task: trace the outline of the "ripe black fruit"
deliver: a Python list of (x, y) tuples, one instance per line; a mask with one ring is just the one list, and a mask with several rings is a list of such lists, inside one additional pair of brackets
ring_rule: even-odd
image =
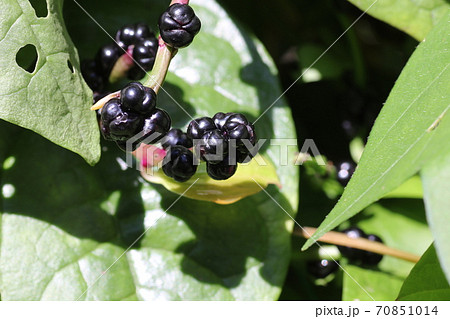
[[(378, 264), (382, 259), (384, 255), (382, 255), (367, 251), (365, 251), (362, 257), (362, 263), (369, 266), (374, 266)], [(366, 236), (368, 240), (377, 242), (382, 243), (384, 243), (383, 242), (379, 236), (372, 234), (370, 234)]]
[(219, 129), (216, 129), (211, 131), (207, 131), (202, 137), (202, 143), (199, 144), (200, 148), (200, 152), (203, 159), (209, 163), (218, 163), (222, 162), (228, 153), (228, 143)]
[(162, 38), (166, 43), (175, 48), (180, 48), (188, 46), (199, 31), (201, 27), (201, 22), (195, 14), (193, 9), (189, 5), (183, 4), (172, 4), (160, 17), (159, 22), (160, 34)]
[(133, 49), (132, 55), (135, 62), (135, 65), (129, 70), (127, 74), (129, 79), (136, 80), (141, 79), (145, 75), (145, 71), (150, 71), (153, 67), (158, 47), (157, 39), (154, 37), (149, 38), (145, 38), (136, 43)]
[(163, 163), (163, 170), (166, 175), (173, 178), (179, 182), (184, 182), (190, 179), (195, 173), (197, 169), (197, 165), (194, 164), (193, 154), (190, 150), (183, 146), (178, 145), (169, 148)]
[(224, 180), (228, 179), (234, 175), (237, 169), (237, 165), (235, 165), (229, 164), (229, 160), (227, 156), (222, 162), (215, 164), (208, 162), (207, 163), (207, 172), (210, 177), (216, 180)]
[(84, 79), (93, 92), (98, 92), (103, 91), (105, 87), (106, 81), (101, 72), (101, 68), (99, 64), (96, 60), (84, 60), (81, 65), (81, 71)]
[(203, 117), (194, 120), (190, 122), (187, 130), (187, 134), (190, 138), (195, 139), (202, 139), (203, 136), (206, 132), (211, 131), (216, 129), (214, 122), (211, 118), (207, 117)]
[(191, 148), (193, 145), (192, 139), (188, 137), (186, 133), (183, 132), (179, 129), (173, 128), (167, 133), (166, 138), (163, 144), (162, 145), (164, 149), (165, 149), (169, 147), (179, 145), (183, 146), (187, 148)]
[(306, 267), (307, 265), (307, 270), (309, 273), (317, 278), (324, 278), (328, 276), (330, 274), (334, 272), (339, 268), (336, 262), (330, 260), (324, 259), (320, 260), (312, 260), (307, 262)]
[(340, 185), (346, 186), (348, 183), (355, 170), (355, 165), (350, 161), (346, 161), (339, 163), (336, 165), (337, 175), (337, 180), (342, 184)]
[(122, 108), (126, 111), (130, 111), (138, 113), (143, 115), (147, 115), (151, 113), (154, 109), (156, 104), (156, 93), (150, 88), (144, 86), (138, 82), (133, 82), (125, 86), (121, 91), (121, 100)]
[[(344, 246), (337, 246), (342, 255), (354, 261), (360, 261), (362, 258), (365, 252), (362, 250)], [(366, 238), (366, 234), (360, 229), (356, 227), (351, 227), (347, 229), (346, 229), (342, 232), (346, 234), (348, 237), (353, 238)]]
[(112, 43), (107, 45), (106, 45), (101, 48), (96, 57), (96, 61), (99, 65), (101, 70), (101, 72), (106, 78), (110, 76), (109, 75), (112, 69), (119, 58), (123, 53), (123, 51), (115, 44), (117, 43)]
[(141, 141), (146, 144), (150, 144), (155, 143), (164, 137), (170, 129), (171, 125), (171, 119), (168, 113), (161, 109), (155, 108), (152, 113), (149, 117), (145, 119), (144, 124), (142, 131), (143, 135)]

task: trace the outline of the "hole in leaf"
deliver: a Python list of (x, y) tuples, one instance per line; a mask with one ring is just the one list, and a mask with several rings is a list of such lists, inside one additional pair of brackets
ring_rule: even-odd
[(16, 61), (18, 65), (26, 71), (30, 73), (33, 73), (36, 67), (36, 66), (38, 59), (38, 54), (35, 46), (30, 44), (28, 44), (20, 49), (17, 54), (16, 57)]
[(71, 64), (70, 60), (67, 61), (68, 65), (68, 66), (72, 73), (74, 73), (74, 69), (72, 63)]
[(45, 17), (48, 15), (48, 11), (47, 4), (46, 0), (29, 0), (31, 4), (35, 11), (36, 15), (39, 19), (41, 17)]

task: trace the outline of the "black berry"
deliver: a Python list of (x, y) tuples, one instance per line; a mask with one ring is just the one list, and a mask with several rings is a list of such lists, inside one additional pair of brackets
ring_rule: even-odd
[(122, 141), (128, 140), (130, 138), (139, 133), (142, 128), (143, 122), (142, 117), (137, 114), (130, 112), (123, 112), (114, 119), (114, 120), (110, 122), (109, 127), (110, 136), (115, 140)]
[(194, 120), (190, 122), (187, 130), (187, 134), (190, 138), (195, 139), (202, 139), (203, 136), (206, 132), (211, 131), (216, 129), (214, 122), (211, 118), (207, 117), (203, 117)]
[(200, 152), (203, 159), (209, 163), (221, 163), (228, 153), (228, 142), (224, 137), (221, 131), (217, 129), (211, 131), (207, 131), (203, 136), (200, 145)]
[[(344, 246), (337, 246), (342, 255), (353, 261), (361, 261), (363, 256), (365, 253), (365, 251), (358, 249), (353, 248)], [(366, 238), (366, 234), (360, 229), (356, 227), (352, 227), (347, 229), (346, 229), (342, 232), (346, 234), (348, 237), (356, 239), (357, 238)]]
[(355, 170), (355, 166), (352, 162), (348, 161), (344, 161), (336, 165), (337, 175), (337, 180), (345, 187), (348, 183)]
[(180, 48), (188, 46), (199, 31), (201, 27), (201, 22), (195, 14), (193, 9), (189, 5), (183, 4), (172, 4), (160, 17), (159, 22), (160, 34), (162, 38), (166, 43), (175, 48)]
[(145, 71), (150, 71), (153, 67), (158, 47), (157, 39), (154, 37), (150, 38), (146, 38), (141, 40), (134, 46), (133, 53), (133, 57), (135, 64), (128, 72), (128, 78), (135, 80), (141, 79), (145, 75)]
[(230, 116), (234, 114), (235, 113), (226, 113), (218, 112), (212, 118), (214, 123), (218, 129), (223, 130), (223, 128), (226, 122)]
[(317, 278), (324, 278), (328, 276), (330, 274), (336, 271), (339, 267), (336, 262), (335, 262), (331, 260), (324, 259), (320, 260), (316, 260), (308, 261), (306, 265), (307, 267), (307, 271), (312, 275)]
[(193, 145), (192, 139), (188, 137), (186, 133), (183, 132), (179, 129), (174, 129), (176, 128), (172, 129), (167, 133), (166, 138), (163, 144), (162, 145), (164, 149), (168, 148), (169, 147), (179, 145), (183, 146), (187, 148), (191, 148)]
[(164, 173), (168, 176), (179, 182), (184, 182), (190, 179), (195, 173), (197, 169), (197, 165), (194, 164), (194, 159), (193, 154), (190, 150), (183, 146), (178, 145), (169, 148), (164, 161), (163, 168)]
[(147, 115), (151, 113), (154, 109), (156, 104), (156, 93), (150, 88), (144, 86), (138, 82), (132, 82), (123, 88), (120, 95), (122, 107), (125, 111), (130, 111), (138, 113), (143, 115)]
[(237, 165), (235, 165), (229, 164), (228, 157), (226, 157), (222, 162), (215, 164), (208, 162), (207, 163), (207, 172), (209, 176), (213, 179), (218, 180), (224, 180), (228, 179), (234, 175), (237, 169)]
[(99, 64), (96, 60), (84, 60), (81, 65), (81, 71), (84, 79), (92, 91), (96, 92), (100, 92), (104, 90), (106, 82)]
[(142, 135), (141, 141), (146, 144), (150, 144), (155, 143), (164, 137), (170, 129), (171, 125), (171, 119), (168, 113), (161, 109), (155, 108), (152, 113), (149, 117), (145, 119), (143, 128), (142, 132), (143, 136)]
[(155, 35), (148, 25), (144, 23), (137, 23), (135, 26), (135, 30), (134, 38), (135, 36), (135, 41), (152, 37), (153, 38), (155, 38)]
[(116, 36), (116, 41), (120, 46), (126, 50), (126, 48), (130, 45), (134, 43), (135, 39), (136, 30), (136, 26), (129, 24), (131, 25), (126, 25), (121, 28), (121, 29), (117, 31)]
[(108, 78), (111, 71), (115, 64), (119, 58), (123, 53), (123, 51), (114, 43), (112, 43), (107, 45), (103, 46), (97, 54), (96, 59), (96, 61), (99, 65), (102, 73), (105, 78)]
[[(377, 265), (382, 259), (383, 257), (384, 256), (379, 254), (367, 251), (365, 251), (362, 257), (362, 263), (369, 266), (373, 266)], [(383, 242), (379, 236), (372, 234), (370, 234), (366, 236), (368, 240), (377, 242), (382, 243), (384, 243)]]

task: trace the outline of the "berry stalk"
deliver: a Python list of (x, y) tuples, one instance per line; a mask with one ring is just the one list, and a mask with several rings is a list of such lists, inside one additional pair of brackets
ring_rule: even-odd
[(164, 82), (167, 74), (170, 63), (172, 59), (177, 52), (177, 49), (167, 46), (160, 36), (158, 39), (158, 49), (157, 54), (155, 59), (155, 63), (151, 72), (150, 72), (148, 80), (143, 84), (148, 87), (154, 90), (157, 95), (160, 88)]
[[(410, 253), (389, 247), (381, 243), (368, 240), (364, 238), (350, 238), (345, 234), (338, 232), (330, 231), (323, 235), (318, 241), (325, 242), (331, 244), (349, 247), (364, 250), (383, 255), (389, 255), (401, 259), (415, 263), (419, 261), (420, 257)], [(306, 238), (307, 239), (311, 237), (315, 232), (318, 228), (308, 227), (303, 227), (302, 229), (296, 228), (293, 233), (294, 235)]]
[[(168, 46), (159, 36), (158, 41), (158, 49), (153, 68), (150, 73), (149, 78), (144, 84), (146, 86), (152, 88), (155, 92), (157, 94), (164, 81), (167, 74), (171, 59), (174, 57), (178, 50)], [(116, 91), (106, 96), (95, 103), (91, 108), (91, 110), (98, 110), (102, 108), (110, 99), (116, 98), (120, 96), (120, 91)], [(176, 4), (183, 4), (188, 5), (190, 0), (172, 0), (169, 6)], [(123, 63), (130, 63), (125, 56)]]

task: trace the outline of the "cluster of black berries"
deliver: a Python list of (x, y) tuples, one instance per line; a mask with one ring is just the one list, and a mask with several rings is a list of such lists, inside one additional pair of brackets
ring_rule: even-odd
[(236, 171), (238, 163), (248, 162), (253, 156), (251, 152), (257, 143), (257, 139), (253, 124), (248, 121), (244, 115), (237, 113), (224, 113), (218, 112), (213, 118), (205, 117), (199, 118), (191, 121), (188, 127), (187, 132), (188, 137), (194, 140), (194, 145), (198, 149), (201, 159), (207, 162), (207, 172), (210, 177), (217, 180), (222, 180), (230, 178)]
[(182, 48), (188, 46), (193, 40), (196, 34), (200, 31), (201, 23), (199, 19), (195, 14), (193, 9), (189, 6), (185, 4), (173, 4), (160, 16), (159, 23), (160, 34), (162, 39), (169, 45), (175, 48)]
[[(374, 266), (378, 264), (382, 259), (384, 255), (382, 255), (367, 251), (348, 247), (344, 246), (337, 246), (342, 255), (346, 257), (350, 260), (354, 262), (359, 262), (364, 265), (370, 266)], [(381, 238), (377, 236), (372, 234), (366, 235), (362, 230), (357, 227), (351, 227), (343, 231), (348, 237), (353, 238), (365, 238), (369, 240), (382, 243)]]
[(112, 70), (118, 59), (124, 54), (128, 54), (133, 62), (133, 66), (127, 71), (127, 77), (132, 80), (137, 80), (143, 77), (145, 74), (144, 70), (148, 71), (152, 69), (156, 56), (158, 45), (158, 41), (149, 26), (144, 23), (139, 23), (132, 25), (127, 25), (121, 28), (116, 34), (115, 41), (100, 48), (95, 58), (96, 59), (83, 61), (81, 68), (83, 76), (87, 84), (94, 92), (96, 96), (101, 96), (105, 90)]
[(132, 82), (122, 89), (120, 93), (120, 98), (109, 100), (104, 106), (101, 111), (100, 122), (100, 129), (105, 139), (115, 141), (121, 149), (127, 150), (127, 140), (130, 150), (136, 149), (141, 142), (148, 144), (155, 143), (167, 134), (171, 126), (171, 118), (164, 110), (156, 108), (156, 94), (152, 89), (144, 86), (138, 82)]

